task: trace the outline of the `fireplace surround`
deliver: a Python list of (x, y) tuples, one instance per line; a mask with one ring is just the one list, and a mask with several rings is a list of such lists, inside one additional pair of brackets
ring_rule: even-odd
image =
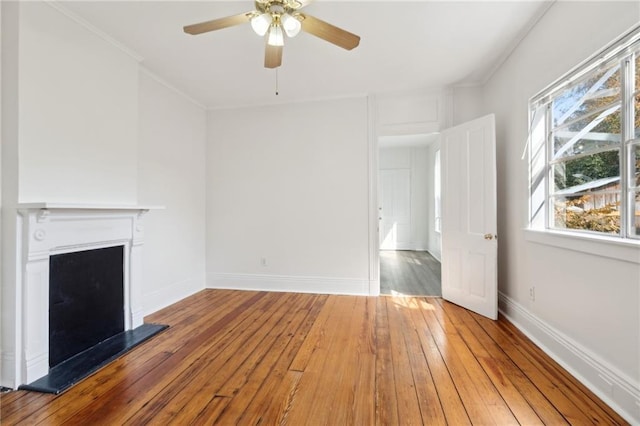
[(47, 375), (49, 371), (49, 280), (50, 257), (61, 254), (121, 246), (123, 254), (123, 296), (124, 330), (132, 330), (143, 325), (142, 283), (142, 251), (144, 240), (144, 216), (150, 210), (159, 207), (143, 206), (128, 206), (82, 205), (47, 203), (31, 203), (18, 205), (18, 231), (16, 295), (15, 312), (9, 313), (14, 319), (15, 338), (3, 343), (3, 382), (8, 378), (17, 386), (30, 383)]
[(124, 302), (124, 246), (109, 247), (54, 255), (50, 256), (49, 279), (49, 363), (50, 369), (116, 335), (125, 331), (123, 310)]

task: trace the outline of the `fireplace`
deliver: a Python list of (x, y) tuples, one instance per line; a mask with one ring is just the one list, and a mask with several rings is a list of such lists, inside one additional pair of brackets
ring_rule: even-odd
[[(143, 217), (153, 207), (73, 205), (45, 203), (21, 204), (18, 209), (18, 238), (17, 263), (20, 268), (15, 291), (16, 296), (15, 311), (7, 313), (15, 320), (13, 324), (14, 338), (3, 340), (3, 383), (12, 383), (14, 388), (31, 383), (48, 375), (50, 369), (115, 333), (132, 332), (143, 326), (142, 277)], [(99, 266), (111, 262), (105, 275), (100, 278), (92, 275)], [(99, 308), (75, 304), (74, 298), (98, 304)], [(75, 284), (68, 280), (69, 276), (80, 279)], [(101, 311), (108, 306), (109, 313)], [(82, 271), (88, 268), (93, 272)]]
[(124, 331), (124, 294), (123, 245), (101, 249), (87, 250), (50, 256), (49, 273), (49, 368), (54, 367), (74, 356)]

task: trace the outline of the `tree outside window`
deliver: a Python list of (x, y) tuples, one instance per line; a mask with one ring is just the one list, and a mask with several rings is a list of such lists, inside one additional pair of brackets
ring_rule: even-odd
[(533, 224), (537, 215), (546, 215), (546, 227), (582, 232), (595, 232), (624, 237), (640, 237), (640, 42), (638, 34), (617, 54), (605, 61), (591, 65), (588, 70), (576, 70), (567, 79), (574, 79), (569, 84), (565, 79), (556, 87), (552, 87), (531, 104), (532, 142), (530, 154), (531, 174), (531, 215)]

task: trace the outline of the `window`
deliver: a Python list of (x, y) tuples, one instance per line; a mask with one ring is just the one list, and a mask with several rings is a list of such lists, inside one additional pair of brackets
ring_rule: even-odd
[(532, 228), (562, 230), (576, 233), (640, 239), (640, 26), (636, 28), (533, 98), (530, 103), (530, 219)]

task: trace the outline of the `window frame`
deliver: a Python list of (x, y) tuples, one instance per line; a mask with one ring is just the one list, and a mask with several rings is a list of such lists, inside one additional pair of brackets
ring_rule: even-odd
[[(635, 135), (635, 114), (640, 112), (635, 110), (635, 98), (640, 95), (640, 87), (635, 87), (636, 61), (640, 54), (640, 24), (637, 24), (620, 37), (535, 95), (529, 101), (529, 134), (527, 145), (529, 164), (529, 221), (527, 230), (535, 232), (535, 242), (541, 242), (541, 233), (591, 239), (597, 242), (629, 242), (633, 246), (640, 245), (640, 232), (635, 231), (635, 198), (640, 192), (640, 185), (635, 185), (634, 147), (640, 147), (640, 136)], [(578, 84), (596, 75), (598, 71), (611, 67), (619, 62), (620, 88), (620, 115), (620, 120), (623, 125), (620, 130), (620, 141), (617, 148), (606, 150), (619, 152), (619, 172), (620, 190), (616, 192), (620, 198), (620, 230), (619, 234), (553, 226), (553, 220), (555, 212), (553, 199), (558, 196), (558, 188), (551, 192), (551, 188), (554, 183), (554, 164), (567, 163), (571, 158), (561, 161), (562, 157), (554, 159), (554, 132), (552, 108), (554, 100)], [(579, 119), (584, 119), (595, 112), (591, 111)]]

